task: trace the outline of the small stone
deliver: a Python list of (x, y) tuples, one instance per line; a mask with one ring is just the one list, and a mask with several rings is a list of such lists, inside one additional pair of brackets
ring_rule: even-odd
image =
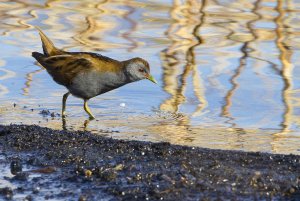
[(51, 115), (51, 112), (48, 110), (43, 110), (38, 113), (40, 114), (44, 117)]
[(119, 171), (123, 170), (124, 166), (123, 164), (119, 164), (113, 168), (115, 169), (113, 170)]
[(289, 190), (290, 194), (296, 193), (295, 192), (295, 190), (292, 186)]
[(24, 200), (25, 201), (32, 201), (33, 199), (34, 198), (30, 195), (29, 195), (25, 197)]
[(33, 191), (34, 195), (35, 194), (39, 193), (40, 189), (40, 187), (39, 186), (35, 186), (32, 191)]
[(91, 177), (92, 175), (92, 171), (90, 170), (85, 170), (85, 176), (87, 177)]
[(21, 172), (22, 172), (22, 165), (20, 161), (21, 160), (13, 160), (10, 165), (10, 168), (11, 174), (16, 175)]
[(82, 195), (81, 195), (78, 200), (79, 201), (87, 201), (87, 200), (86, 196)]
[(9, 187), (3, 187), (5, 188), (0, 188), (0, 194), (4, 196), (8, 199), (12, 199), (13, 195), (13, 190)]
[(15, 180), (23, 181), (27, 181), (29, 176), (30, 175), (26, 172), (21, 172), (19, 173), (15, 176), (12, 178)]
[(107, 169), (103, 171), (99, 174), (99, 175), (102, 180), (107, 181), (112, 181), (116, 179), (117, 175), (116, 171), (112, 169)]

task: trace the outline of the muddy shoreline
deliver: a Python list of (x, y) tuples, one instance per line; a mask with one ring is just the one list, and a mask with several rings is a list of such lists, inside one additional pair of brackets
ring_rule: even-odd
[(270, 199), (279, 200), (293, 200), (300, 199), (300, 156), (292, 155), (277, 155), (264, 153), (216, 150), (181, 146), (167, 143), (158, 143), (118, 140), (99, 136), (86, 132), (59, 131), (37, 126), (14, 125), (6, 126), (0, 126), (0, 144), (1, 154), (0, 161), (1, 177), (0, 199), (27, 200), (53, 199), (60, 200), (214, 200), (218, 199), (223, 200), (231, 199), (236, 200)]

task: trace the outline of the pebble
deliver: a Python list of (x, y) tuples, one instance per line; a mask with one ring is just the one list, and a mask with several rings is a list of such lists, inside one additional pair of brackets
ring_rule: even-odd
[(40, 187), (38, 186), (34, 186), (32, 190), (34, 194), (35, 194), (39, 193), (40, 189)]
[(12, 178), (15, 180), (23, 181), (27, 181), (29, 177), (29, 173), (25, 172), (21, 172), (19, 173), (15, 176)]
[(16, 175), (21, 172), (22, 172), (22, 165), (20, 161), (21, 160), (13, 160), (10, 165), (10, 168), (11, 174)]
[(0, 188), (0, 194), (7, 198), (8, 199), (12, 199), (13, 195), (13, 191), (12, 188), (8, 187), (3, 187), (5, 188)]
[(33, 199), (34, 198), (30, 195), (29, 195), (25, 197), (24, 200), (25, 201), (32, 201)]
[(90, 170), (85, 170), (85, 176), (87, 177), (91, 177), (92, 175), (92, 171)]
[(87, 201), (87, 198), (83, 195), (81, 195), (78, 200), (79, 201)]

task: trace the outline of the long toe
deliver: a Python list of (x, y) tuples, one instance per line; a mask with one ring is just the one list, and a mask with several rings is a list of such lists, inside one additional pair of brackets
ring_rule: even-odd
[(84, 103), (84, 109), (89, 116), (89, 118), (90, 120), (95, 119), (94, 115), (92, 114), (89, 107), (87, 103), (87, 100), (85, 100)]

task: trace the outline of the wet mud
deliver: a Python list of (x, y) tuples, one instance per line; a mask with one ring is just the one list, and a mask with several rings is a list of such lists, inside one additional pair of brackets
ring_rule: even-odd
[(272, 154), (234, 151), (215, 150), (174, 145), (167, 143), (158, 143), (118, 140), (99, 136), (88, 132), (60, 131), (37, 126), (11, 125), (9, 126), (0, 126), (0, 169), (2, 173), (0, 177), (0, 199), (15, 200), (161, 200), (300, 200), (300, 156), (292, 155), (276, 155)]

